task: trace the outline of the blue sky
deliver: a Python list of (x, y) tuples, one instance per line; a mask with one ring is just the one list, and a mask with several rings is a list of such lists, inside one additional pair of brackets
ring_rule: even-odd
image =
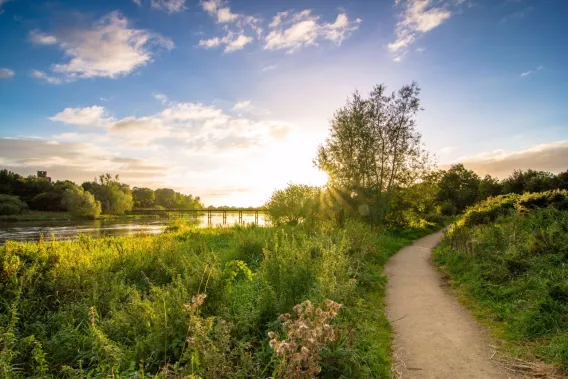
[(89, 180), (100, 172), (118, 173), (129, 184), (156, 188), (164, 186), (201, 196), (208, 204), (258, 205), (275, 189), (289, 182), (321, 184), (326, 178), (311, 165), (318, 144), (326, 138), (329, 120), (353, 90), (368, 92), (374, 84), (385, 83), (393, 90), (416, 79), (422, 88), (423, 111), (417, 121), (427, 149), (437, 155), (441, 167), (461, 160), (481, 174), (505, 175), (515, 168), (535, 168), (556, 172), (568, 169), (568, 74), (567, 1), (561, 0), (365, 0), (248, 1), (240, 0), (82, 0), (66, 1), (0, 0), (0, 166), (28, 175), (44, 168), (55, 179)]

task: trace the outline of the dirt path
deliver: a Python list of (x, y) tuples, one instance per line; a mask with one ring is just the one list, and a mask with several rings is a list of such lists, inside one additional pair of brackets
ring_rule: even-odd
[(430, 235), (399, 251), (388, 263), (385, 270), (389, 278), (387, 293), (387, 303), (388, 315), (395, 331), (394, 366), (398, 376), (404, 378), (435, 378), (439, 379), (480, 378), (486, 379), (499, 378), (512, 378), (511, 373), (502, 369), (491, 358), (493, 352), (488, 334), (458, 302), (455, 298), (443, 289), (439, 274), (431, 263), (431, 250), (438, 244), (442, 237), (442, 232)]

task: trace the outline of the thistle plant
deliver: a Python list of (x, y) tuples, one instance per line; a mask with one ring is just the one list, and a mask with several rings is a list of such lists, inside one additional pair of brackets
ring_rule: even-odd
[(286, 313), (280, 316), (283, 332), (287, 335), (285, 339), (279, 341), (275, 332), (269, 332), (270, 346), (278, 360), (276, 376), (282, 378), (314, 378), (321, 370), (320, 362), (322, 349), (336, 341), (338, 334), (330, 322), (337, 314), (342, 305), (327, 298), (324, 308), (315, 308), (309, 299), (293, 307), (293, 314)]

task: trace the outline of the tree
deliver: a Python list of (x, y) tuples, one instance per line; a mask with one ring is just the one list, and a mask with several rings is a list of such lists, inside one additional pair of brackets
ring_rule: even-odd
[(558, 187), (559, 189), (568, 190), (568, 170), (566, 171), (561, 173), (557, 175)]
[(96, 218), (101, 212), (101, 203), (95, 199), (93, 195), (82, 188), (77, 186), (71, 188), (66, 190), (63, 199), (63, 203), (66, 208), (72, 215), (82, 217)]
[(154, 190), (147, 188), (133, 187), (132, 194), (135, 208), (150, 208), (154, 206), (155, 196)]
[(164, 188), (160, 188), (162, 189), (157, 189), (155, 192), (155, 204), (158, 205), (162, 206), (165, 208), (174, 208), (175, 206), (175, 191), (172, 189)]
[(0, 194), (0, 215), (13, 215), (20, 214), (29, 207), (27, 205), (25, 202), (21, 201), (19, 197), (17, 196), (8, 195)]
[(477, 201), (481, 201), (486, 199), (492, 197), (500, 195), (503, 191), (503, 187), (499, 180), (487, 174), (479, 183), (478, 190)]
[(284, 190), (276, 190), (265, 205), (266, 210), (275, 224), (298, 224), (303, 222), (313, 214), (317, 205), (317, 195), (319, 192), (319, 188), (306, 185), (296, 184), (289, 184)]
[(127, 211), (132, 209), (133, 205), (133, 201), (132, 194), (128, 185), (119, 182), (119, 177), (117, 174), (114, 178), (109, 173), (98, 176), (98, 182), (96, 177), (93, 182), (86, 182), (82, 184), (83, 189), (91, 193), (95, 196), (95, 199), (101, 203), (103, 213), (119, 215), (123, 214)]
[(474, 204), (478, 196), (478, 191), (480, 183), (480, 177), (474, 172), (465, 168), (463, 164), (460, 163), (452, 166), (448, 171), (444, 173), (440, 181), (437, 199), (440, 203), (448, 202), (454, 205), (458, 211), (462, 211), (468, 206)]
[(330, 133), (324, 144), (319, 147), (317, 156), (314, 162), (317, 167), (328, 173), (332, 186), (343, 188), (354, 197), (358, 197), (361, 202), (374, 206), (374, 217), (379, 221), (384, 221), (388, 213), (395, 189), (407, 187), (417, 182), (429, 169), (429, 158), (422, 146), (420, 133), (416, 129), (415, 115), (421, 110), (419, 97), (420, 89), (416, 82), (403, 86), (400, 90), (389, 95), (385, 85), (377, 85), (366, 99), (356, 92), (343, 108), (336, 112), (331, 122)]
[(42, 211), (61, 212), (66, 210), (62, 203), (65, 192), (67, 189), (71, 189), (76, 186), (73, 182), (69, 181), (57, 181), (50, 187), (49, 191), (41, 193), (33, 197), (29, 203), (31, 209)]
[(528, 169), (527, 171), (516, 170), (507, 178), (503, 182), (503, 189), (504, 193), (514, 193), (521, 194), (527, 192), (540, 192), (554, 189), (559, 187), (558, 179), (554, 174), (547, 172)]

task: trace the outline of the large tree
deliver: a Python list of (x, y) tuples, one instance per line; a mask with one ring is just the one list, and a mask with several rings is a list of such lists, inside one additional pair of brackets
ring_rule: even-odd
[(331, 122), (330, 133), (324, 144), (319, 147), (317, 156), (314, 162), (318, 168), (327, 172), (333, 185), (344, 189), (354, 197), (374, 208), (372, 213), (379, 221), (383, 221), (387, 215), (393, 199), (394, 190), (409, 187), (420, 179), (430, 166), (428, 156), (421, 143), (421, 135), (416, 129), (416, 115), (421, 110), (419, 97), (420, 89), (417, 83), (413, 82), (397, 91), (389, 94), (385, 85), (376, 85), (367, 98), (362, 97), (358, 92), (354, 93), (345, 106), (336, 112)]
[(437, 199), (441, 204), (448, 202), (454, 205), (457, 211), (462, 211), (467, 207), (475, 203), (478, 197), (478, 193), (481, 181), (478, 175), (474, 171), (466, 169), (462, 163), (451, 166), (448, 171), (443, 173), (442, 177), (438, 185), (438, 190)]
[(82, 184), (83, 189), (93, 194), (96, 200), (101, 203), (103, 213), (110, 214), (120, 215), (132, 209), (133, 205), (133, 199), (132, 194), (128, 185), (119, 182), (119, 176), (117, 175), (113, 177), (109, 173), (101, 175), (92, 182), (86, 182)]
[(66, 190), (63, 197), (63, 204), (68, 211), (75, 216), (94, 218), (101, 214), (101, 203), (95, 199), (92, 193), (85, 191), (82, 187), (74, 186)]

